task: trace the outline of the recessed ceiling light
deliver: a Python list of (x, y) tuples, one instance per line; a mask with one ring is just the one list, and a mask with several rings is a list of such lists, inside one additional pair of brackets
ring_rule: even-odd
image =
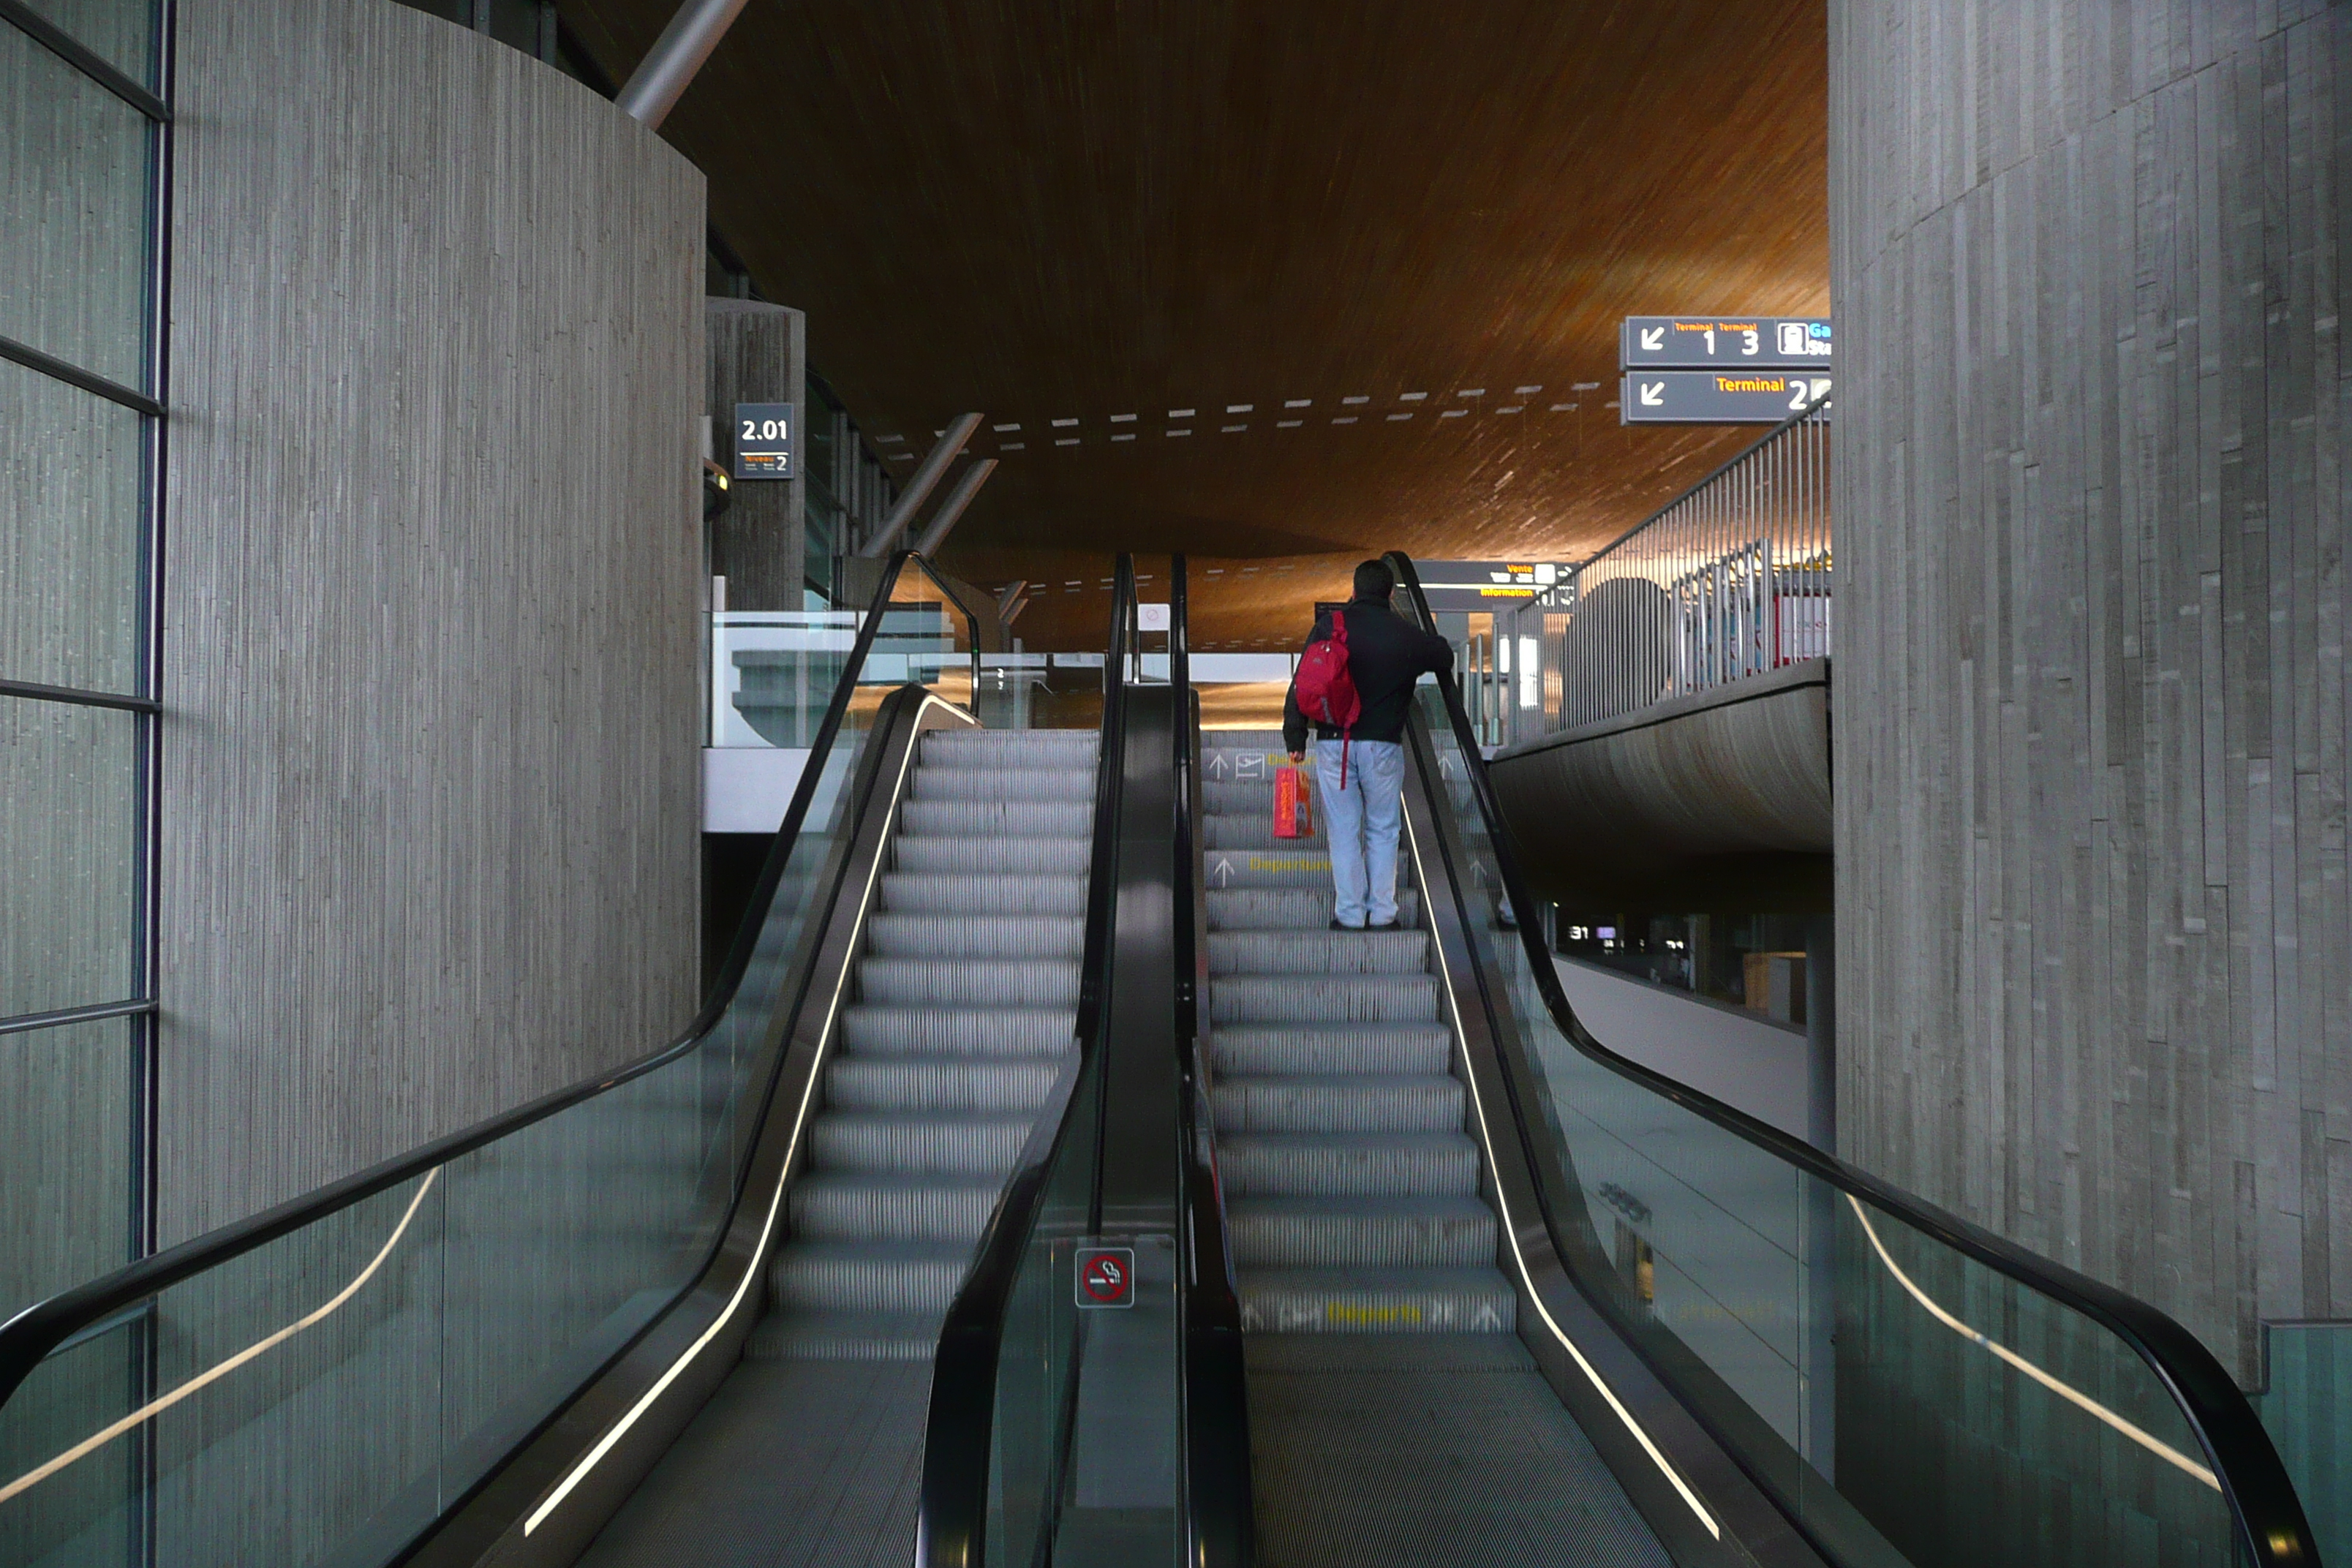
[(1114, 434), (1110, 438), (1115, 442), (1124, 442), (1136, 440), (1136, 435), (1132, 432)]
[(943, 437), (947, 432), (944, 428), (934, 429), (934, 437)]
[(1515, 395), (1524, 396), (1539, 394), (1543, 389), (1540, 384), (1521, 385), (1514, 389)]
[(1596, 382), (1572, 384), (1571, 390), (1578, 392), (1599, 389), (1601, 384)]
[(1342, 405), (1361, 405), (1369, 402), (1369, 395), (1351, 395), (1342, 397)]
[(1221, 426), (1222, 433), (1235, 433), (1246, 431), (1247, 424), (1234, 424)]
[(1244, 403), (1225, 405), (1225, 412), (1229, 414), (1254, 412), (1254, 404)]
[[(1603, 407), (1613, 408), (1619, 407), (1620, 404), (1618, 400), (1609, 400), (1604, 404)], [(1577, 405), (1571, 404), (1569, 407), (1572, 408)]]
[(1277, 420), (1276, 428), (1286, 428), (1297, 427), (1302, 425), (1303, 421), (1297, 419)]
[(1496, 412), (1499, 414), (1514, 414), (1524, 411), (1524, 405), (1515, 405), (1497, 407)]
[(1076, 417), (1069, 418), (1055, 418), (1050, 421), (1052, 426), (1058, 428), (1076, 426), (1079, 422)]
[(1414, 416), (1410, 412), (1403, 412), (1400, 413), (1392, 413), (1385, 417), (1391, 422), (1410, 419)]
[(1550, 411), (1557, 412), (1573, 410), (1578, 405), (1571, 403), (1559, 403), (1550, 405)]
[(1011, 432), (1017, 432), (1022, 428), (1019, 423), (1001, 423), (992, 426), (992, 430), (999, 433)]
[(1285, 401), (1284, 405), (1285, 408), (1300, 408), (1311, 406), (1312, 399), (1289, 399)]
[(1013, 451), (1025, 450), (1025, 443), (1019, 442), (1012, 443), (1000, 443), (1000, 451)]
[(1477, 398), (1485, 395), (1485, 388), (1473, 388), (1458, 390), (1454, 395), (1458, 398)]
[(1408, 402), (1413, 402), (1425, 400), (1429, 395), (1425, 392), (1412, 392), (1401, 395), (1400, 401)]
[(1195, 416), (1197, 410), (1192, 408), (1170, 409), (1167, 416), (1171, 418), (1188, 418)]
[(1467, 410), (1456, 409), (1441, 411), (1441, 418), (1455, 418), (1466, 416)]
[(1177, 429), (1172, 427), (1165, 432), (1166, 436), (1171, 437), (1188, 437), (1193, 433), (1190, 428)]
[(904, 434), (894, 434), (877, 437), (877, 445), (887, 445), (903, 443), (908, 439)]
[(1352, 425), (1358, 422), (1357, 416), (1351, 416), (1335, 417), (1331, 422), (1336, 425)]
[(1056, 439), (1055, 443), (1057, 447), (1074, 446), (1079, 444), (1079, 439), (1076, 437), (1062, 437)]
[(1138, 416), (1135, 413), (1129, 413), (1110, 416), (1110, 423), (1130, 423), (1137, 420)]

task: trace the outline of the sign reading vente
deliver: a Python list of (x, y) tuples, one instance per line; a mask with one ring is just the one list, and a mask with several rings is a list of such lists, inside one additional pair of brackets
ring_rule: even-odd
[(1692, 316), (1692, 317), (1627, 317), (1621, 327), (1621, 369), (1724, 367), (1826, 368), (1832, 355), (1832, 322), (1825, 318)]
[(791, 403), (740, 403), (735, 405), (734, 442), (734, 477), (739, 480), (760, 479), (789, 479), (795, 477), (794, 458), (795, 407)]
[(1621, 394), (1621, 423), (1718, 424), (1777, 424), (1830, 395), (1832, 378), (1826, 374), (1808, 376), (1777, 370), (1740, 371), (1633, 371), (1624, 374)]

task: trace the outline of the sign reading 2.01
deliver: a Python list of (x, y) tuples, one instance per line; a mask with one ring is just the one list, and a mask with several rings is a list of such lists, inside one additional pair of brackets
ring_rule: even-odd
[(1824, 368), (1832, 357), (1832, 322), (1826, 318), (1728, 317), (1727, 316), (1626, 317), (1622, 325), (1621, 369), (1720, 367), (1813, 369)]
[(794, 477), (794, 450), (795, 408), (791, 403), (740, 403), (735, 405), (735, 421), (733, 428), (734, 476), (737, 479), (789, 479)]

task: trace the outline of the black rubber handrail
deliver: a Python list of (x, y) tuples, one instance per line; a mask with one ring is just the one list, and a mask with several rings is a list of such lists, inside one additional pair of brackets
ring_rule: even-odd
[[(933, 1360), (917, 1525), (916, 1568), (975, 1568), (983, 1559), (997, 1377), (1010, 1304), (1052, 1172), (1074, 1136), (1100, 1137), (1099, 1121), (1073, 1110), (1076, 1086), (1101, 1058), (1106, 976), (1112, 956), (1118, 888), (1119, 813), (1123, 790), (1129, 655), (1135, 616), (1132, 559), (1123, 553), (1116, 567), (1105, 673), (1079, 1002), (1074, 1030), (1078, 1054), (1041, 1113), (982, 1234), (971, 1266), (944, 1319)], [(1066, 1420), (1056, 1436), (1056, 1451), (1066, 1459)]]
[[(1609, 1050), (1584, 1027), (1566, 997), (1533, 914), (1539, 907), (1528, 891), (1473, 726), (1454, 682), (1440, 680), (1448, 717), (1513, 911), (1532, 978), (1554, 1026), (1589, 1058), (1826, 1184), (1891, 1214), (1920, 1233), (2094, 1321), (2131, 1348), (2170, 1393), (2212, 1468), (2253, 1563), (2261, 1568), (2316, 1568), (2320, 1558), (2304, 1510), (2267, 1432), (2245, 1395), (2202, 1342), (2169, 1316), (2120, 1289), (2059, 1265), (1734, 1108)], [(1436, 627), (1412, 558), (1393, 551), (1386, 556), (1423, 628)], [(1543, 1154), (1526, 1107), (1511, 1106), (1531, 1160)], [(1575, 1255), (1547, 1204), (1545, 1218), (1562, 1258)]]
[(678, 1038), (646, 1056), (424, 1144), (409, 1152), (28, 1306), (0, 1325), (0, 1405), (60, 1342), (141, 1300), (672, 1062), (698, 1045), (722, 1018), (747, 973), (761, 926), (814, 801), (819, 777), (845, 721), (897, 583), (909, 563), (947, 593), (914, 551), (899, 551), (890, 558), (813, 744), (752, 899), (709, 999)]
[(1181, 1286), (1182, 1452), (1187, 1568), (1246, 1568), (1255, 1560), (1254, 1499), (1243, 1327), (1218, 1167), (1208, 1125), (1201, 1006), (1202, 859), (1197, 844), (1199, 730), (1190, 681), (1187, 569), (1181, 553), (1171, 560), (1169, 677), (1175, 710), (1175, 954), (1179, 1067), (1179, 1233), (1183, 1250)]

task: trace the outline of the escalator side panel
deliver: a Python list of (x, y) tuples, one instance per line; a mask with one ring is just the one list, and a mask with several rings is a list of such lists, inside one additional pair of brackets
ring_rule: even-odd
[(743, 1186), (716, 1254), (694, 1286), (551, 1421), (407, 1560), (421, 1564), (492, 1563), (531, 1568), (573, 1563), (738, 1363), (745, 1342), (761, 1317), (764, 1266), (782, 1235), (784, 1194), (806, 1158), (804, 1132), (853, 964), (862, 949), (866, 916), (882, 868), (905, 782), (922, 734), (932, 728), (972, 726), (970, 716), (918, 688), (903, 688), (887, 699), (876, 724), (886, 732), (869, 750), (858, 777), (858, 816), (829, 881), (827, 918), (797, 1005), (777, 1010), (769, 1049), (781, 1052)]

